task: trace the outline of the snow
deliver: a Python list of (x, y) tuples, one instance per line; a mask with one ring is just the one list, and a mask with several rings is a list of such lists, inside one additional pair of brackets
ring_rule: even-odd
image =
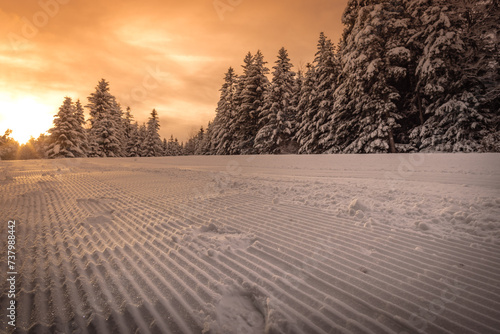
[[(16, 219), (19, 266), (17, 327), (20, 334), (30, 331), (89, 332), (276, 333), (373, 333), (436, 332), (499, 333), (500, 324), (500, 273), (498, 255), (500, 251), (500, 154), (437, 154), (381, 155), (202, 156), (149, 158), (106, 158), (0, 162), (0, 191), (1, 221)], [(0, 301), (2, 310), (8, 301), (4, 281)], [(0, 251), (0, 263), (5, 269), (7, 256), (5, 246)], [(1, 228), (0, 239), (7, 240), (7, 229)]]

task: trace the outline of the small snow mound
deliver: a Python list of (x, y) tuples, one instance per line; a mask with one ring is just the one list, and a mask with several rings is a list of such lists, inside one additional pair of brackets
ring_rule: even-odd
[(417, 229), (423, 231), (427, 231), (431, 228), (430, 227), (427, 223), (423, 222), (416, 222), (415, 224)]
[(369, 211), (369, 208), (362, 202), (358, 199), (356, 198), (352, 200), (348, 207), (348, 211), (351, 215), (355, 215), (357, 211), (362, 211), (363, 213)]
[(361, 210), (357, 210), (355, 213), (355, 217), (360, 219), (364, 218), (364, 214), (365, 215), (363, 211)]
[(201, 227), (200, 228), (200, 232), (211, 232), (218, 233), (219, 230), (218, 229), (216, 225), (212, 222), (210, 222), (210, 223)]

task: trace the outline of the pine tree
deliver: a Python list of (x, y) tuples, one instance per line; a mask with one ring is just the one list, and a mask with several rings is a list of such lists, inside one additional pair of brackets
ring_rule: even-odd
[(116, 125), (116, 136), (118, 139), (120, 144), (119, 149), (115, 156), (126, 156), (126, 152), (124, 149), (124, 145), (126, 142), (125, 128), (124, 113), (120, 104), (113, 95), (113, 106), (111, 116), (114, 121)]
[[(478, 43), (481, 44), (481, 38), (474, 33), (474, 9), (465, 7), (463, 1), (453, 1), (433, 0), (427, 4), (417, 1), (411, 2), (410, 9), (416, 20), (415, 25), (421, 27), (414, 38), (423, 46), (416, 71), (417, 86), (416, 93), (418, 97), (421, 124), (414, 129), (411, 134), (412, 143), (420, 150), (455, 151), (477, 151), (483, 148), (483, 140), (491, 131), (491, 122), (498, 109), (492, 111), (489, 107), (494, 100), (483, 99), (498, 83), (492, 83), (490, 74), (486, 74), (485, 65), (495, 58), (494, 54), (483, 53), (478, 50)], [(477, 12), (482, 12), (479, 7), (475, 7)], [(498, 63), (496, 63), (497, 75), (498, 81)], [(482, 2), (473, 6), (483, 6)]]
[(138, 153), (140, 157), (145, 157), (147, 156), (149, 151), (148, 152), (147, 140), (148, 132), (147, 128), (146, 123), (144, 123), (140, 125), (138, 129), (137, 144)]
[(174, 139), (173, 135), (171, 135), (171, 136), (167, 143), (166, 155), (169, 156), (176, 156), (180, 155), (180, 149), (179, 144), (176, 138)]
[(301, 114), (299, 109), (299, 105), (301, 98), (301, 94), (304, 84), (305, 78), (303, 70), (299, 69), (297, 72), (296, 80), (295, 78), (292, 92), (291, 103), (293, 110), (294, 119), (293, 123), (292, 136), (292, 141), (295, 146), (295, 152), (297, 153), (299, 148), (296, 139), (296, 135), (299, 128), (300, 123), (301, 119)]
[(395, 131), (400, 127), (402, 99), (406, 92), (399, 89), (405, 88), (408, 72), (407, 66), (411, 59), (411, 53), (405, 46), (408, 39), (407, 33), (409, 21), (402, 3), (389, 0), (367, 1), (362, 2), (351, 0), (342, 20), (346, 25), (341, 46), (341, 59), (342, 65), (341, 82), (334, 95), (334, 111), (329, 123), (334, 124), (331, 151), (341, 151), (352, 153), (396, 152)]
[(164, 138), (162, 142), (162, 156), (167, 156), (171, 155), (169, 149), (169, 147), (168, 142), (166, 138)]
[(288, 57), (288, 53), (285, 48), (280, 48), (278, 55), (278, 59), (274, 68), (272, 82), (266, 95), (265, 96), (264, 105), (259, 116), (259, 130), (256, 136), (254, 146), (259, 153), (270, 153), (272, 154), (289, 152), (295, 121), (295, 110), (293, 104), (293, 94), (295, 82), (294, 78), (295, 74), (291, 69), (293, 67)]
[(143, 141), (140, 136), (139, 131), (139, 126), (137, 122), (135, 122), (130, 125), (130, 128), (128, 132), (129, 134), (129, 139), (127, 143), (126, 151), (128, 157), (140, 157), (142, 153), (142, 145)]
[(465, 56), (467, 60), (467, 66), (465, 70), (467, 81), (473, 83), (474, 87), (474, 93), (478, 98), (480, 112), (484, 115), (487, 120), (488, 128), (488, 134), (482, 139), (482, 151), (500, 152), (500, 108), (500, 44), (497, 37), (500, 30), (500, 23), (498, 19), (500, 16), (500, 1), (496, 0), (488, 0), (486, 1), (470, 1), (471, 5), (466, 10), (463, 14), (467, 19), (469, 28), (465, 30), (467, 42), (473, 47), (468, 48)]
[(90, 122), (91, 126), (90, 131), (91, 140), (92, 144), (90, 148), (90, 156), (111, 157), (121, 156), (122, 146), (122, 126), (119, 113), (120, 113), (119, 107), (114, 96), (109, 93), (109, 83), (102, 79), (96, 87), (96, 91), (88, 97), (89, 103), (86, 107), (90, 109)]
[(335, 53), (332, 42), (321, 32), (317, 47), (318, 49), (314, 59), (315, 69), (314, 88), (315, 94), (314, 96), (317, 100), (311, 103), (318, 109), (311, 113), (312, 119), (312, 123), (310, 127), (311, 132), (309, 140), (310, 142), (309, 147), (313, 148), (313, 153), (322, 153), (333, 146), (333, 139), (332, 135), (334, 130), (333, 122), (331, 120), (333, 114), (334, 96), (334, 92), (336, 88), (339, 75), (340, 67), (339, 61)]
[(317, 92), (314, 88), (316, 83), (316, 70), (314, 64), (307, 64), (307, 70), (304, 76), (303, 82), (299, 93), (299, 97), (296, 108), (296, 120), (297, 124), (296, 127), (295, 140), (299, 146), (298, 153), (303, 154), (310, 154), (314, 152), (316, 148), (315, 143), (311, 139), (311, 134), (313, 131), (313, 118), (318, 108), (317, 101), (318, 101)]
[(158, 116), (158, 114), (155, 109), (153, 109), (148, 120), (147, 127), (147, 132), (145, 142), (145, 156), (150, 157), (157, 157), (162, 155), (162, 142), (159, 133), (160, 126)]
[(75, 121), (74, 125), (76, 141), (77, 141), (77, 145), (81, 151), (81, 157), (86, 157), (88, 153), (89, 149), (87, 134), (85, 127), (86, 121), (85, 122), (84, 110), (82, 105), (79, 99), (75, 103), (75, 115), (74, 119)]
[(188, 139), (188, 140), (183, 147), (183, 155), (194, 155), (196, 151), (196, 147), (199, 134), (200, 133), (196, 133)]
[(134, 156), (135, 152), (130, 152), (133, 151), (134, 143), (135, 139), (131, 138), (134, 136), (134, 125), (133, 120), (134, 118), (131, 112), (131, 108), (127, 107), (126, 111), (122, 120), (123, 126), (123, 136), (124, 140), (123, 142), (122, 149), (123, 155), (129, 157)]
[(221, 92), (216, 111), (216, 116), (212, 124), (212, 132), (211, 147), (210, 151), (214, 154), (222, 155), (229, 154), (234, 135), (232, 131), (235, 127), (231, 126), (236, 115), (237, 104), (236, 92), (238, 77), (235, 73), (233, 68), (230, 67), (224, 78), (224, 83), (220, 91)]
[(82, 142), (81, 133), (79, 132), (81, 124), (79, 122), (75, 107), (72, 102), (71, 98), (66, 97), (54, 119), (54, 127), (49, 130), (51, 137), (51, 142), (48, 151), (48, 158), (67, 158), (82, 157), (86, 155), (81, 148)]
[(238, 110), (233, 124), (234, 134), (232, 149), (232, 154), (251, 154), (255, 152), (253, 145), (258, 129), (258, 118), (263, 108), (265, 93), (269, 85), (269, 81), (266, 76), (270, 70), (265, 65), (266, 63), (260, 49), (253, 58), (249, 53), (245, 59), (244, 73), (240, 81), (240, 88), (238, 91)]
[(200, 154), (207, 155), (212, 154), (211, 152), (212, 142), (211, 142), (213, 135), (213, 129), (212, 122), (209, 122), (203, 137), (201, 145)]
[(236, 83), (234, 99), (234, 110), (232, 113), (230, 120), (229, 127), (230, 145), (228, 149), (228, 153), (233, 155), (241, 153), (240, 142), (239, 142), (243, 132), (242, 125), (243, 125), (240, 120), (242, 117), (240, 111), (242, 104), (242, 95), (244, 90), (246, 86), (247, 79), (254, 62), (254, 57), (249, 51), (244, 58), (242, 67), (243, 69), (243, 74), (239, 76)]
[(195, 137), (194, 138), (194, 150), (193, 154), (196, 155), (202, 155), (204, 154), (203, 149), (204, 143), (204, 139), (206, 135), (206, 132), (202, 126)]

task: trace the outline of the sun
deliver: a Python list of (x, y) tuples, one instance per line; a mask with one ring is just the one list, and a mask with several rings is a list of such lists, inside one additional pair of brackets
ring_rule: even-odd
[(41, 134), (47, 132), (52, 126), (54, 111), (54, 107), (45, 104), (37, 99), (30, 97), (25, 97), (12, 99), (12, 96), (0, 94), (0, 136), (4, 134), (7, 129), (12, 129), (11, 137), (21, 144), (28, 142), (31, 137), (37, 138)]

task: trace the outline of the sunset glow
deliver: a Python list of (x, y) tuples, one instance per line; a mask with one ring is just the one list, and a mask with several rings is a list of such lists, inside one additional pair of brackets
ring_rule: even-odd
[(43, 103), (31, 97), (25, 97), (11, 100), (7, 95), (3, 94), (0, 97), (0, 110), (2, 111), (0, 115), (1, 135), (3, 135), (7, 129), (13, 130), (11, 137), (22, 144), (27, 142), (32, 137), (38, 137), (41, 133), (45, 133), (52, 125), (52, 121), (53, 107)]

